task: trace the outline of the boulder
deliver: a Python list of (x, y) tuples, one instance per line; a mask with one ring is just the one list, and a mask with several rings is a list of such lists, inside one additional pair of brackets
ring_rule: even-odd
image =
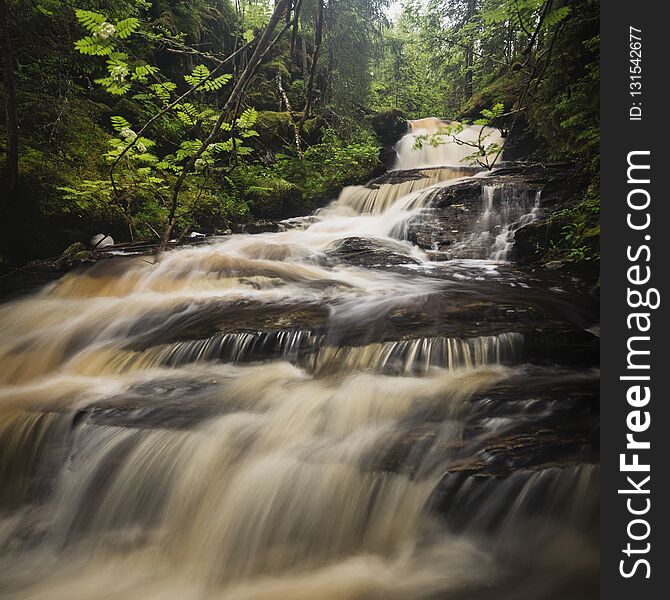
[(391, 244), (386, 240), (382, 241), (370, 238), (351, 237), (337, 242), (326, 249), (327, 256), (336, 261), (367, 268), (386, 268), (390, 266), (407, 265), (418, 265), (421, 261), (411, 256), (407, 247), (400, 244)]

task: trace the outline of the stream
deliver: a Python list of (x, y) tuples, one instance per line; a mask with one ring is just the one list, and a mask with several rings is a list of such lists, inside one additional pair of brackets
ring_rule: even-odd
[[(415, 136), (437, 130), (437, 119), (421, 119), (397, 145), (397, 171), (373, 185), (346, 187), (335, 201), (312, 216), (285, 221), (280, 232), (222, 237), (164, 253), (158, 261), (122, 253), (68, 274), (33, 295), (0, 305), (0, 599), (33, 600), (261, 600), (584, 599), (598, 596), (598, 414), (597, 305), (565, 275), (525, 271), (511, 260), (515, 231), (536, 219), (542, 207), (542, 186), (503, 185), (462, 164), (469, 149), (451, 143), (414, 150)], [(452, 203), (459, 216), (448, 243), (433, 231), (436, 196), (467, 185), (477, 186), (477, 211)]]

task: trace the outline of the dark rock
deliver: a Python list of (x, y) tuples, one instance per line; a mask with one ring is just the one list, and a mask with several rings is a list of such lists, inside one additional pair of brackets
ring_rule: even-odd
[[(540, 202), (539, 220), (517, 231), (515, 237), (514, 259), (523, 264), (532, 264), (536, 259), (538, 235), (556, 237), (557, 231), (547, 231), (546, 216), (562, 209), (574, 202), (574, 171), (571, 165), (559, 163), (545, 165), (517, 163), (506, 163), (485, 176), (456, 182), (436, 190), (430, 202), (430, 209), (409, 225), (408, 239), (425, 250), (448, 251), (450, 246), (464, 238), (472, 229), (473, 225), (482, 213), (482, 186), (508, 187), (519, 193), (533, 193), (538, 189), (542, 190)], [(421, 171), (409, 172), (410, 179), (421, 177)], [(394, 182), (394, 174), (388, 174), (388, 182)], [(385, 182), (384, 178), (379, 178), (370, 183)]]
[(403, 112), (397, 109), (393, 109), (383, 112), (374, 114), (368, 118), (370, 124), (376, 133), (378, 138), (383, 145), (393, 144), (403, 135), (407, 132), (407, 120)]
[(409, 170), (391, 170), (376, 178), (370, 181), (365, 187), (376, 188), (383, 184), (394, 184), (403, 183), (409, 181), (421, 179), (427, 177), (424, 169), (413, 169)]
[[(524, 367), (517, 374), (470, 399), (470, 413), (461, 436), (440, 436), (448, 414), (438, 409), (416, 414), (374, 460), (370, 468), (415, 475), (428, 467), (424, 459), (429, 455), (437, 468), (444, 468), (446, 482), (455, 475), (482, 479), (506, 477), (521, 469), (536, 469), (573, 466), (598, 461), (598, 433), (599, 381), (596, 373), (586, 371), (550, 368)], [(437, 505), (449, 503), (443, 496), (445, 485), (436, 488), (434, 499)], [(490, 422), (496, 419), (508, 424), (491, 427)]]
[(407, 120), (401, 110), (390, 110), (381, 113), (377, 113), (367, 118), (369, 122), (376, 134), (382, 146), (380, 153), (380, 162), (383, 168), (392, 168), (396, 159), (395, 144), (408, 130)]
[[(228, 407), (220, 401), (221, 388), (218, 381), (210, 380), (167, 379), (153, 381), (135, 386), (120, 395), (98, 401), (78, 411), (73, 418), (73, 427), (86, 420), (96, 425), (148, 429), (187, 429), (193, 427), (206, 420), (234, 409), (235, 405)], [(185, 395), (189, 398), (189, 402), (184, 402)]]
[(451, 177), (445, 177), (444, 179), (456, 178), (474, 175), (482, 170), (477, 167), (440, 167), (438, 168), (408, 169), (409, 170), (390, 170), (367, 183), (365, 187), (373, 188), (377, 188), (381, 185), (386, 184), (396, 184), (428, 177), (434, 172), (439, 169), (451, 172)]
[(412, 264), (417, 265), (421, 262), (409, 254), (408, 248), (399, 243), (391, 244), (386, 240), (382, 241), (370, 238), (350, 237), (335, 243), (326, 250), (327, 256), (339, 262), (370, 268), (383, 268), (392, 266)]
[(279, 221), (269, 220), (260, 220), (241, 225), (239, 233), (255, 234), (264, 233), (274, 233), (284, 231), (286, 228)]

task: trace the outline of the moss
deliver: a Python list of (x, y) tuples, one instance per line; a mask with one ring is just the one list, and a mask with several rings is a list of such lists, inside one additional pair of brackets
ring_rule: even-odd
[(465, 105), (461, 111), (458, 119), (475, 119), (479, 117), (483, 109), (488, 109), (498, 103), (502, 103), (507, 111), (511, 110), (518, 100), (523, 90), (525, 75), (517, 71), (505, 72), (475, 93)]
[(66, 260), (76, 258), (79, 254), (86, 253), (86, 247), (83, 243), (79, 242), (75, 242), (66, 248), (61, 255), (61, 260)]
[(255, 185), (247, 189), (250, 209), (256, 217), (275, 219), (294, 216), (306, 208), (300, 187), (283, 179), (274, 177), (261, 177), (256, 180)]

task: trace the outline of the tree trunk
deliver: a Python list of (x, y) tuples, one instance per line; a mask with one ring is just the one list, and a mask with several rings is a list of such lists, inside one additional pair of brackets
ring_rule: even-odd
[(158, 251), (162, 251), (167, 246), (176, 222), (176, 212), (178, 204), (178, 197), (187, 177), (193, 170), (197, 161), (214, 141), (232, 110), (237, 104), (260, 63), (282, 34), (288, 29), (290, 22), (275, 36), (274, 31), (279, 23), (286, 14), (289, 6), (289, 0), (277, 0), (272, 14), (261, 36), (251, 57), (236, 82), (216, 122), (208, 136), (202, 143), (197, 152), (190, 158), (177, 179), (173, 188), (170, 201), (170, 209), (167, 225)]
[(298, 34), (299, 24), (299, 18), (303, 0), (296, 0), (294, 7), (294, 14), (293, 18), (291, 38), (290, 45), (291, 56), (295, 55), (296, 47), (296, 43)]
[(326, 103), (331, 103), (333, 96), (333, 75), (335, 67), (334, 31), (335, 27), (335, 21), (334, 0), (329, 0), (328, 4), (326, 28), (328, 33), (327, 37), (328, 53), (327, 80), (326, 82), (324, 95)]
[(14, 190), (18, 181), (19, 171), (19, 144), (16, 90), (14, 68), (14, 59), (9, 24), (8, 6), (6, 0), (0, 0), (0, 26), (2, 61), (5, 105), (5, 120), (7, 135), (7, 144), (6, 161), (3, 176), (3, 188), (8, 197)]
[(316, 74), (319, 55), (323, 34), (323, 18), (324, 14), (323, 5), (323, 0), (318, 0), (315, 24), (314, 44), (306, 90), (306, 101), (302, 117), (299, 126), (299, 133), (301, 134), (306, 120), (309, 116), (311, 111), (313, 99), (314, 82)]
[(300, 36), (301, 39), (302, 59), (303, 81), (307, 81), (309, 77), (309, 72), (308, 55), (305, 36), (302, 32)]
[(303, 157), (301, 143), (301, 137), (299, 125), (296, 122), (293, 113), (292, 107), (283, 87), (281, 73), (277, 73), (276, 80), (278, 89), (283, 105), (285, 105), (289, 120), (294, 132), (294, 141), (298, 158), (302, 161)]
[[(473, 41), (469, 41), (467, 45), (465, 61), (466, 62), (465, 83), (465, 95), (466, 99), (470, 99), (473, 93), (473, 75), (472, 70), (474, 62), (474, 56)], [(468, 6), (467, 21), (469, 22), (473, 18), (475, 11), (475, 0), (468, 0)]]

